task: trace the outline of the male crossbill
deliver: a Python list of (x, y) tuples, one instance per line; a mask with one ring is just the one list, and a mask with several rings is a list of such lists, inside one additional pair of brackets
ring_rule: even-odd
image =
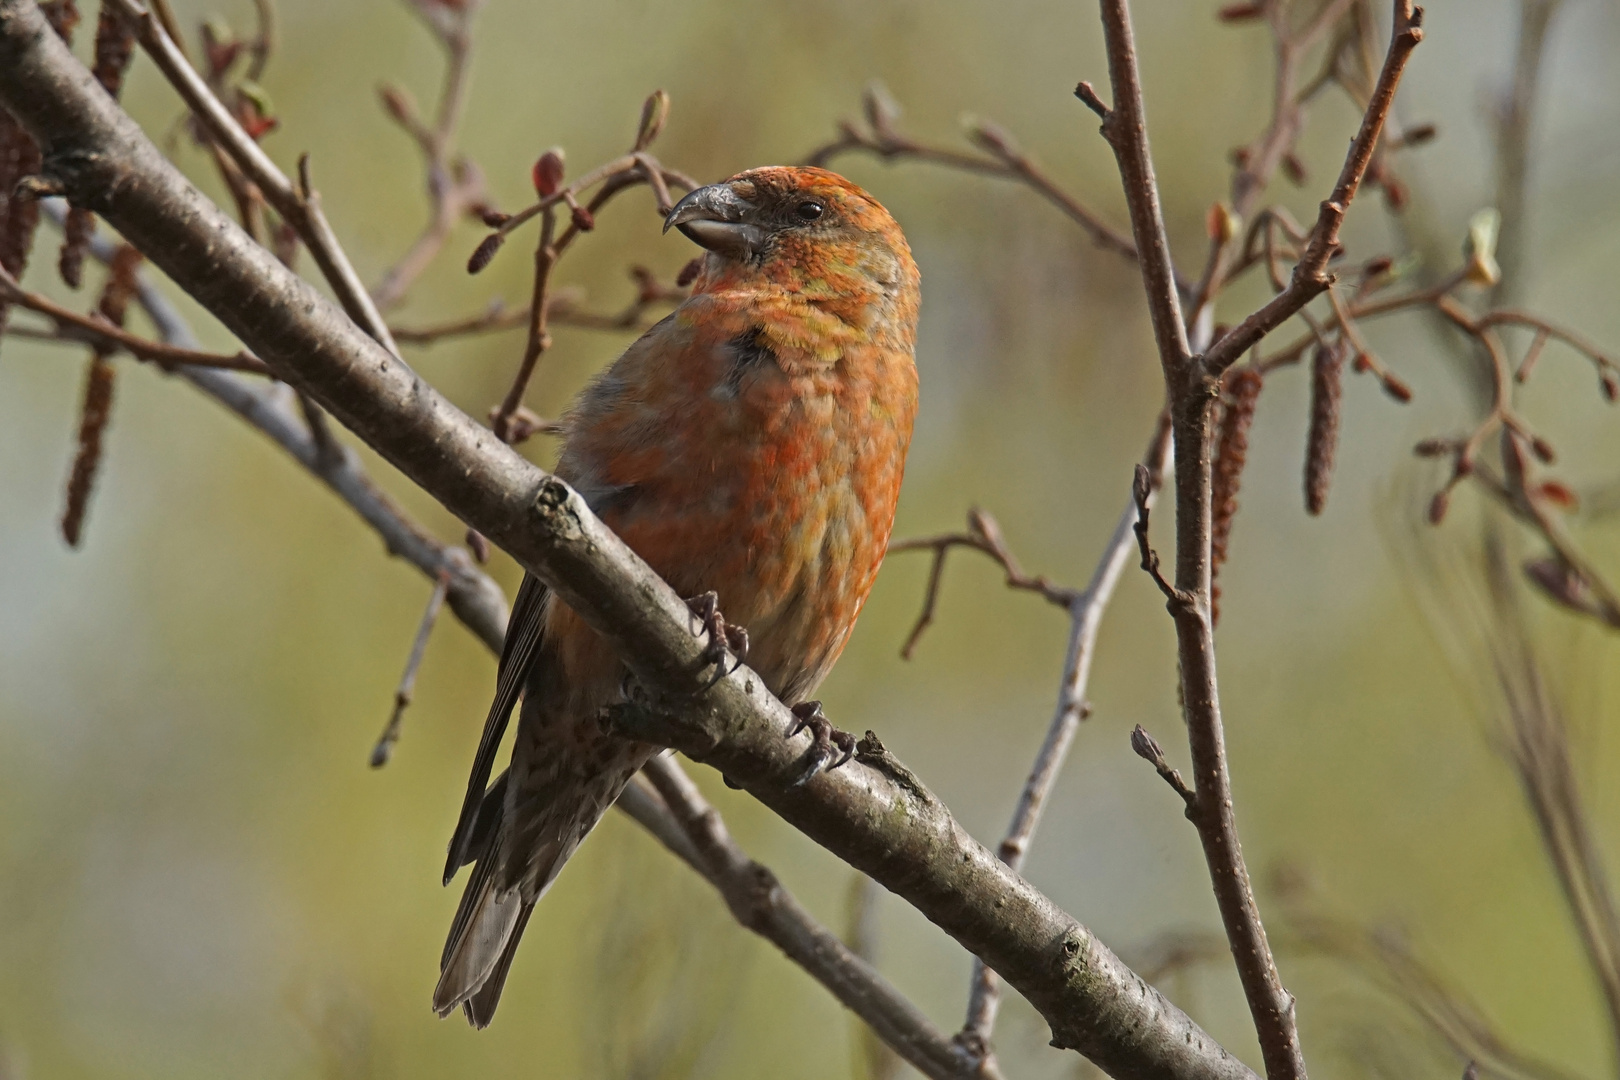
[[(769, 166), (693, 191), (675, 205), (666, 222), (709, 251), (691, 296), (593, 381), (571, 408), (557, 471), (613, 530), (681, 595), (715, 594), (720, 608), (700, 603), (717, 669), (725, 662), (725, 639), (818, 736), (809, 770), (833, 763), (830, 729), (809, 697), (839, 656), (872, 585), (889, 537), (918, 398), (914, 351), (920, 277), (898, 224), (872, 197), (834, 172)], [(537, 579), (526, 575), (514, 605), (490, 710), (450, 849), (445, 882), (468, 862), (476, 863), (447, 940), (433, 1006), (443, 1016), (461, 1005), (477, 1028), (489, 1023), (530, 911), (564, 863), (656, 748), (606, 734), (595, 717), (620, 694), (625, 669), (609, 647)], [(486, 790), (496, 749), (520, 691), (523, 699), (509, 769)]]

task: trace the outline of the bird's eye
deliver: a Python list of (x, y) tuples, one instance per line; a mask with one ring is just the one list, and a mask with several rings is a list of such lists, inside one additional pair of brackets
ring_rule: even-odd
[(815, 221), (824, 214), (824, 208), (821, 203), (814, 201), (806, 201), (799, 204), (796, 209), (797, 216), (804, 221)]

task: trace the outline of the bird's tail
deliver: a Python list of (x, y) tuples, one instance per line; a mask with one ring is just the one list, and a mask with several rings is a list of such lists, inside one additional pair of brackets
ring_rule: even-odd
[[(590, 779), (579, 791), (574, 784), (548, 786), (546, 803), (554, 810), (568, 809), (569, 821), (559, 823), (551, 813), (524, 814), (528, 828), (516, 829), (504, 822), (507, 775), (503, 774), (485, 794), (468, 848), (468, 860), (476, 863), (454, 919), (441, 960), (441, 976), (434, 993), (433, 1008), (443, 1018), (461, 1005), (474, 1028), (486, 1028), (495, 1011), (517, 946), (533, 908), (585, 836), (612, 803), (641, 762), (636, 760), (627, 770), (609, 770)], [(517, 875), (508, 872), (508, 845), (513, 853), (528, 852)]]

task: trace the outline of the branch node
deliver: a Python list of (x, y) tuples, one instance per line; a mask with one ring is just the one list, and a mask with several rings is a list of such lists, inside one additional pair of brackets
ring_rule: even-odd
[(1112, 110), (1101, 99), (1088, 81), (1080, 81), (1076, 87), (1074, 94), (1084, 105), (1092, 111), (1106, 124), (1112, 117)]

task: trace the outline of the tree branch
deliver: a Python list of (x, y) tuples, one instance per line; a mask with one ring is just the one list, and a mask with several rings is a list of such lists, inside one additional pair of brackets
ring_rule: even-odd
[(140, 43), (215, 140), (288, 223), (292, 223), (350, 316), (389, 352), (398, 355), (397, 348), (377, 308), (332, 231), (309, 181), (307, 154), (299, 163), (300, 184), (297, 188), (238, 123), (194, 69), (154, 15), (132, 0), (108, 0), (135, 22)]
[(1001, 1076), (992, 1064), (982, 1068), (978, 1061), (958, 1048), (872, 967), (811, 916), (767, 868), (748, 857), (732, 839), (716, 811), (671, 757), (659, 754), (643, 768), (643, 774), (655, 788), (693, 847), (696, 869), (719, 889), (729, 909), (742, 925), (776, 944), (787, 956), (823, 984), (835, 997), (868, 1023), (878, 1037), (928, 1077), (992, 1080)]
[(1018, 988), (1046, 1017), (1059, 1046), (1077, 1048), (1117, 1077), (1248, 1077), (1248, 1071), (1080, 925), (969, 837), (922, 783), (870, 738), (859, 761), (792, 788), (811, 737), (784, 738), (794, 718), (744, 667), (703, 693), (704, 645), (690, 633), (689, 609), (560, 481), (541, 472), (448, 402), (245, 234), (180, 175), (52, 34), (32, 0), (0, 0), (0, 100), (43, 145), (46, 171), (76, 203), (95, 210), (230, 328), (285, 380), (313, 398), (464, 521), (488, 535), (539, 576), (623, 657), (639, 684), (679, 709), (644, 712), (642, 722), (622, 725), (720, 768), (812, 838), (909, 901)]
[[(459, 619), (498, 656), (502, 646), (507, 613), (500, 587), (475, 567), (462, 550), (438, 545), (366, 481), (356, 457), (350, 453), (336, 463), (337, 471), (322, 465), (313, 434), (297, 430), (282, 396), (240, 379), (225, 382), (191, 379), (198, 389), (221, 400), (278, 443), (323, 480), (340, 479), (332, 488), (383, 537), (391, 552), (403, 555), (434, 581), (434, 589), (400, 689), (406, 695), (439, 599), (449, 597)], [(868, 965), (847, 963), (840, 943), (783, 891), (765, 909), (764, 925), (743, 924), (780, 945), (788, 956), (825, 985), (890, 1044), (930, 1076), (997, 1078), (994, 1070), (974, 1071), (947, 1039)], [(688, 822), (678, 821), (647, 781), (637, 778), (616, 804), (675, 854), (723, 891), (737, 882), (712, 869), (687, 833)], [(196, 342), (191, 329), (158, 289), (137, 274), (137, 298), (167, 343)], [(701, 824), (722, 845), (728, 863), (721, 870), (735, 870), (741, 860), (766, 876), (770, 872), (752, 861), (731, 841), (718, 814), (704, 804), (698, 812), (714, 816)], [(382, 764), (397, 730), (399, 701), (396, 712), (373, 754), (372, 765)], [(90, 240), (90, 254), (107, 262), (116, 246), (97, 234)], [(66, 217), (60, 203), (46, 207), (59, 220)], [(673, 760), (662, 760), (665, 771), (680, 773)]]
[[(1000, 858), (1011, 869), (1019, 872), (1081, 721), (1090, 711), (1085, 697), (1101, 621), (1135, 544), (1134, 531), (1139, 509), (1133, 492), (1084, 592), (1072, 595), (1068, 607), (1072, 625), (1053, 717), (1018, 801), (1009, 828), (997, 850)], [(995, 1061), (991, 1040), (1001, 1000), (1001, 979), (981, 961), (975, 958), (965, 1024), (956, 1040), (987, 1062)], [(1170, 443), (1169, 419), (1162, 416), (1143, 464), (1157, 489), (1168, 459)]]

